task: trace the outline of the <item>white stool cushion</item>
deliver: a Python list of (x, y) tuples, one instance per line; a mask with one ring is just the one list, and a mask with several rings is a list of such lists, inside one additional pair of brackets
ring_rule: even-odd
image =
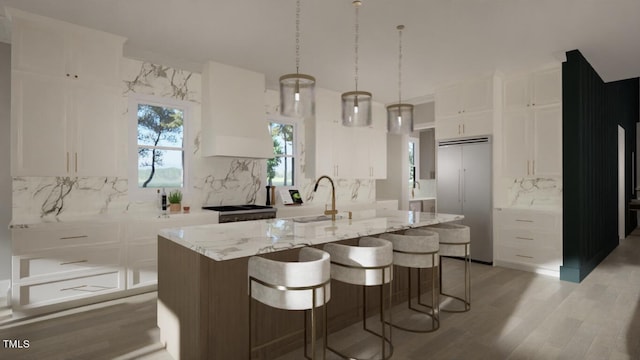
[[(408, 234), (405, 231), (405, 235), (387, 233), (379, 235), (380, 238), (390, 241), (393, 245), (393, 261), (394, 265), (413, 268), (430, 268), (434, 267), (438, 260), (439, 240), (438, 233), (423, 231), (418, 234)], [(435, 252), (435, 255), (425, 253)], [(409, 252), (414, 254), (402, 253)]]
[(331, 256), (331, 277), (336, 280), (351, 284), (369, 286), (379, 285), (390, 282), (392, 278), (392, 268), (384, 270), (385, 275), (383, 280), (381, 269), (364, 269), (367, 267), (382, 267), (391, 265), (393, 261), (393, 247), (392, 243), (386, 240), (372, 237), (364, 237), (359, 240), (359, 246), (353, 246), (341, 244), (329, 243), (324, 246), (324, 250), (328, 252)]
[[(470, 229), (468, 226), (448, 223), (442, 223), (421, 228), (420, 229), (439, 233), (440, 248), (439, 255), (444, 256), (456, 256), (463, 257), (470, 254), (470, 244), (468, 247), (468, 253), (465, 249), (464, 243), (470, 243)], [(445, 243), (458, 243), (462, 245), (456, 245), (442, 244)]]
[[(299, 262), (282, 262), (255, 256), (249, 259), (248, 268), (248, 276), (272, 285), (286, 287), (308, 287), (317, 286), (329, 280), (331, 271), (329, 254), (321, 250), (309, 247), (300, 249)], [(251, 296), (255, 299), (271, 307), (289, 310), (300, 310), (311, 309), (313, 305), (312, 290), (293, 290), (272, 288), (250, 280)], [(317, 289), (315, 307), (321, 306), (325, 304), (324, 293), (326, 288), (326, 302), (330, 300), (330, 283)]]

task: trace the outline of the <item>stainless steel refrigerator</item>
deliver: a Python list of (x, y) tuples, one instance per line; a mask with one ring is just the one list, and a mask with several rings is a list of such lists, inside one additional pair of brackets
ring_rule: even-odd
[(440, 141), (438, 144), (437, 159), (437, 211), (442, 213), (461, 214), (465, 217), (461, 223), (470, 227), (471, 239), (471, 259), (489, 264), (493, 262), (492, 215), (492, 148), (491, 139), (487, 137), (478, 138)]

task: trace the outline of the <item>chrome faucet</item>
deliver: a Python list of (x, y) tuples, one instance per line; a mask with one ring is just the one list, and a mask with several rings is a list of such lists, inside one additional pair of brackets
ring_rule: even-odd
[(336, 219), (336, 214), (339, 212), (336, 210), (335, 201), (335, 188), (333, 180), (328, 176), (324, 175), (318, 178), (315, 184), (314, 188), (314, 192), (316, 192), (318, 188), (319, 182), (324, 178), (328, 180), (331, 184), (332, 206), (331, 210), (327, 210), (325, 204), (325, 209), (324, 214), (327, 215), (331, 215), (333, 221), (337, 220)]

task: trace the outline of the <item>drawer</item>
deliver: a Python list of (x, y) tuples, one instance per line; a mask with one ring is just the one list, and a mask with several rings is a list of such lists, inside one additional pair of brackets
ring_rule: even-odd
[(561, 231), (560, 220), (560, 215), (535, 211), (503, 209), (495, 212), (497, 217), (497, 223), (503, 227), (510, 227), (522, 229), (542, 229), (548, 231)]
[(65, 248), (64, 250), (55, 250), (27, 255), (13, 257), (14, 274), (13, 281), (18, 282), (25, 281), (44, 276), (50, 276), (63, 275), (70, 272), (88, 270), (90, 269), (109, 266), (116, 269), (120, 267), (122, 263), (122, 248), (118, 243), (116, 246), (112, 245), (102, 246), (86, 246)]
[(542, 249), (520, 248), (505, 246), (497, 246), (497, 260), (500, 260), (508, 262), (526, 264), (542, 268), (558, 271), (560, 266), (562, 265), (562, 253), (563, 252), (549, 249)]
[(546, 248), (560, 250), (562, 249), (561, 235), (556, 233), (536, 231), (532, 230), (507, 228), (498, 230), (497, 243), (503, 245), (521, 248), (529, 248), (533, 247), (540, 248)]
[(19, 255), (49, 249), (55, 249), (68, 246), (89, 245), (112, 243), (116, 243), (120, 242), (119, 233), (119, 227), (118, 223), (108, 224), (109, 225), (77, 227), (56, 227), (54, 228), (42, 227), (31, 229), (18, 229), (12, 230), (12, 237), (13, 255)]
[(84, 276), (63, 280), (46, 282), (28, 285), (14, 287), (14, 291), (19, 291), (19, 307), (30, 307), (41, 306), (79, 299), (92, 297), (119, 291), (124, 290), (123, 275), (122, 271), (111, 271), (108, 272)]

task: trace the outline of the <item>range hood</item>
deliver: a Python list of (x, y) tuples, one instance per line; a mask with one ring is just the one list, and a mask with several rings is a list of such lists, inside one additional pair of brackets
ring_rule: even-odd
[(265, 78), (263, 74), (215, 62), (208, 62), (203, 66), (202, 81), (203, 94), (202, 105), (202, 129), (201, 146), (203, 156), (216, 156), (267, 159), (274, 157), (273, 146), (273, 141), (270, 135), (265, 115)]

